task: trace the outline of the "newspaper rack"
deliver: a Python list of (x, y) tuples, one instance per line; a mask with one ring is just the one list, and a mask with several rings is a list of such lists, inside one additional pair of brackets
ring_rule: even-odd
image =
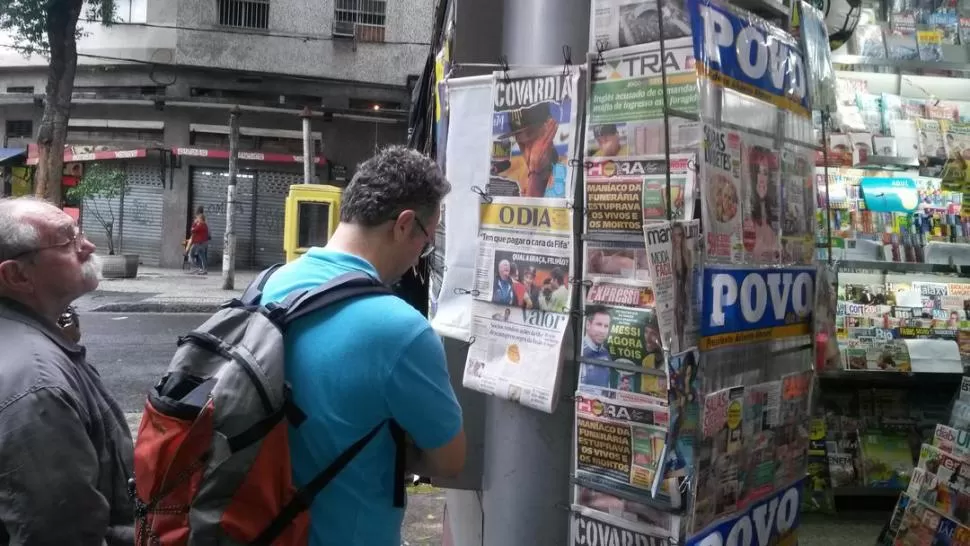
[[(743, 533), (747, 544), (794, 543), (803, 499), (810, 432), (807, 425), (814, 382), (815, 226), (813, 193), (815, 153), (827, 153), (814, 137), (803, 44), (777, 26), (718, 0), (659, 2), (655, 40), (631, 45), (618, 38), (618, 1), (594, 0), (587, 88), (582, 214), (576, 222), (583, 248), (577, 270), (582, 334), (576, 336), (574, 360), (579, 364), (576, 410), (571, 545), (594, 543), (590, 537), (618, 537), (618, 543), (714, 545)], [(768, 39), (786, 58), (754, 75), (729, 56), (741, 28), (754, 39), (746, 44), (768, 54)], [(718, 31), (734, 32), (729, 49), (705, 43), (704, 18), (718, 18)]]

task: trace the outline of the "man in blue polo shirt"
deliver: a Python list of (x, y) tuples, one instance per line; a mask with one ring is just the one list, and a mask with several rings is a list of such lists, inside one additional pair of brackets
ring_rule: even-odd
[[(409, 456), (409, 470), (424, 476), (456, 475), (464, 465), (465, 449), (462, 414), (449, 380), (442, 343), (425, 318), (408, 303), (390, 294), (361, 297), (311, 315), (294, 324), (286, 336), (286, 380), (292, 385), (294, 401), (309, 417), (299, 428), (291, 429), (290, 446), (296, 484), (305, 485), (347, 448), (384, 419), (394, 419), (406, 432), (416, 448)], [(339, 225), (326, 247), (310, 249), (304, 256), (278, 270), (265, 286), (263, 302), (281, 301), (293, 291), (312, 288), (346, 272), (363, 271), (390, 286), (432, 250), (431, 244), (439, 219), (439, 205), (451, 187), (432, 160), (415, 151), (392, 146), (361, 165), (343, 193)], [(310, 546), (400, 546), (403, 509), (393, 507), (395, 445), (387, 427), (315, 498), (310, 511)]]

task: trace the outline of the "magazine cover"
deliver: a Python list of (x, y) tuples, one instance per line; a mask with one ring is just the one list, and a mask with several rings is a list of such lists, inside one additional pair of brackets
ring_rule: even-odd
[(690, 35), (690, 19), (683, 0), (672, 2), (663, 2), (658, 10), (658, 0), (593, 0), (591, 14), (590, 51), (603, 51), (656, 42), (660, 39), (660, 18), (663, 17), (664, 31), (664, 38), (670, 39), (679, 38)]
[(576, 159), (577, 140), (580, 129), (577, 113), (578, 89), (580, 70), (574, 69), (565, 74), (561, 67), (544, 69), (495, 72), (493, 76), (493, 108), (490, 180), (487, 186), (488, 194), (494, 196), (567, 198), (573, 196), (574, 171), (571, 160)]
[[(587, 157), (623, 157), (664, 154), (666, 145), (663, 118), (663, 100), (659, 43), (655, 42), (603, 53), (601, 57), (594, 50), (589, 100), (586, 112), (587, 120), (585, 153)], [(670, 108), (696, 113), (698, 97), (692, 47), (690, 37), (666, 41), (666, 71), (668, 79), (668, 99)], [(670, 130), (671, 152), (689, 151), (699, 143), (698, 122), (670, 116)]]
[(670, 387), (668, 396), (669, 404), (669, 427), (666, 440), (667, 454), (665, 458), (665, 475), (681, 478), (686, 477), (688, 469), (694, 466), (693, 458), (695, 439), (699, 435), (701, 411), (696, 379), (700, 357), (696, 348), (671, 356), (668, 361), (668, 380)]
[(745, 251), (743, 262), (749, 264), (774, 264), (780, 262), (780, 235), (781, 205), (780, 174), (781, 168), (780, 153), (772, 148), (772, 140), (764, 137), (743, 133), (737, 133), (741, 136), (742, 178), (739, 185), (741, 189), (743, 218), (742, 225), (742, 238)]
[(657, 297), (657, 309), (662, 340), (672, 353), (678, 353), (697, 345), (696, 283), (700, 269), (699, 258), (700, 231), (699, 220), (685, 222), (656, 222), (645, 224), (644, 231), (647, 253)]
[[(660, 471), (669, 415), (667, 406), (628, 403), (589, 395), (577, 391), (576, 398), (576, 476), (617, 490), (639, 495), (650, 494), (656, 474)], [(656, 498), (674, 507), (679, 507), (681, 502), (679, 490), (675, 480), (665, 480)]]
[[(644, 220), (667, 219), (666, 192), (666, 182), (667, 162), (664, 156), (642, 156), (623, 158), (590, 158), (586, 163), (586, 232), (619, 235), (641, 235)], [(693, 215), (693, 199), (687, 198), (694, 194), (693, 154), (674, 154), (670, 160), (671, 182), (671, 198), (674, 204), (673, 217), (677, 219)]]
[(815, 224), (814, 155), (813, 150), (789, 145), (782, 150), (782, 216), (781, 261), (786, 264), (809, 264), (813, 262), (815, 254), (815, 238), (816, 228)]
[(704, 159), (701, 163), (702, 206), (706, 238), (707, 263), (740, 263), (743, 259), (742, 222), (742, 198), (744, 194), (741, 185), (742, 138), (739, 132), (721, 129), (712, 125), (704, 124)]

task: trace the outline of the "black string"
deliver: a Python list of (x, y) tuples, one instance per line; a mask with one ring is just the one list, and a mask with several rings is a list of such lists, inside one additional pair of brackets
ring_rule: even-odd
[(488, 193), (487, 191), (483, 189), (479, 186), (475, 185), (470, 188), (472, 192), (478, 194), (482, 200), (486, 203), (492, 203), (493, 199)]

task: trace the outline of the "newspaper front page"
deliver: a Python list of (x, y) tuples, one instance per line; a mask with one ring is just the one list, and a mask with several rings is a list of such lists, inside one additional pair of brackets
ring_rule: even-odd
[[(650, 495), (658, 473), (662, 470), (663, 455), (669, 415), (666, 405), (618, 401), (577, 392), (576, 399), (576, 476), (602, 486), (631, 494)], [(663, 480), (655, 498), (674, 507), (680, 507), (681, 497), (676, 480)]]
[[(592, 66), (590, 94), (587, 111), (586, 155), (592, 157), (625, 157), (664, 154), (667, 140), (663, 120), (663, 96), (662, 73), (659, 43), (653, 42), (602, 54), (602, 63), (597, 55)], [(698, 95), (692, 40), (688, 37), (668, 41), (665, 46), (667, 55), (666, 63), (669, 108), (692, 113), (697, 113)], [(699, 122), (670, 116), (671, 152), (688, 151), (700, 143)]]
[(493, 101), (492, 140), (490, 156), (490, 178), (486, 188), (487, 195), (538, 198), (570, 198), (573, 194), (576, 151), (580, 126), (577, 113), (579, 83), (581, 71), (579, 67), (573, 67), (565, 73), (561, 67), (543, 69), (515, 70), (493, 73)]
[[(671, 536), (670, 532), (655, 525), (643, 524), (629, 520), (625, 515), (616, 515), (574, 504), (572, 507), (570, 541), (571, 546), (604, 546), (608, 545), (651, 546), (670, 546), (677, 543), (676, 538)], [(636, 504), (616, 499), (619, 503), (625, 502), (627, 506)]]
[(479, 244), (472, 307), (471, 343), (467, 357), (463, 381), (465, 387), (511, 400), (542, 411), (552, 412), (556, 404), (556, 394), (561, 370), (563, 337), (569, 321), (572, 280), (572, 213), (564, 199), (495, 198), (481, 206)]
[(660, 7), (657, 0), (593, 0), (591, 18), (590, 51), (604, 51), (660, 41), (659, 18), (663, 16), (664, 28), (663, 37), (669, 39), (689, 37), (691, 33), (689, 13), (683, 1), (662, 2)]
[[(640, 235), (644, 222), (667, 219), (667, 201), (666, 182), (667, 162), (664, 156), (643, 156), (641, 157), (615, 158), (593, 157), (586, 162), (586, 203), (587, 233), (630, 235)], [(674, 154), (670, 160), (671, 184), (671, 199), (674, 205), (671, 215), (672, 219), (691, 219), (694, 213), (695, 175), (693, 170), (694, 154)]]

